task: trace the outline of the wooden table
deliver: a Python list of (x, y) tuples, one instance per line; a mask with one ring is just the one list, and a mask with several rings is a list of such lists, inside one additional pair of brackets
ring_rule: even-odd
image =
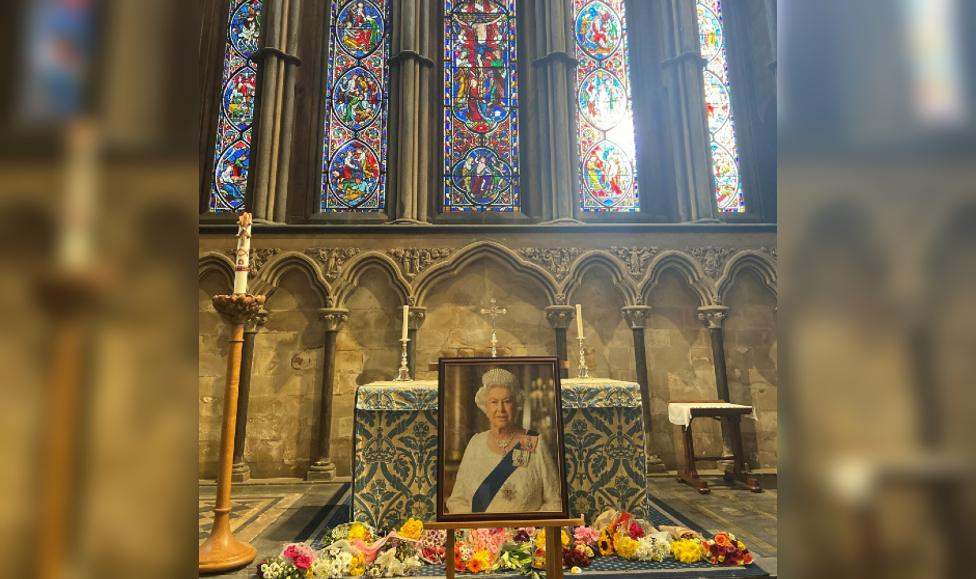
[[(745, 465), (741, 434), (741, 416), (753, 414), (753, 407), (728, 403), (718, 400), (703, 401), (673, 402), (669, 404), (669, 422), (682, 426), (684, 450), (684, 468), (678, 470), (678, 480), (693, 486), (702, 494), (708, 494), (710, 490), (707, 482), (700, 478), (695, 465), (697, 460), (733, 460), (733, 471), (723, 474), (726, 481), (737, 480), (744, 483), (751, 491), (757, 493), (762, 491), (758, 479), (745, 471)], [(695, 456), (693, 441), (692, 424), (696, 418), (703, 417), (727, 421), (732, 455), (710, 456)]]

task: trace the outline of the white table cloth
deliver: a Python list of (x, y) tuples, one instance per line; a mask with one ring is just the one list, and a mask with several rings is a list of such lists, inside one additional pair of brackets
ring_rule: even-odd
[(749, 417), (756, 420), (754, 408), (750, 406), (721, 402), (690, 402), (688, 403), (669, 403), (668, 408), (669, 421), (673, 424), (686, 427), (690, 424), (692, 417), (692, 410), (697, 409), (745, 409), (750, 412)]

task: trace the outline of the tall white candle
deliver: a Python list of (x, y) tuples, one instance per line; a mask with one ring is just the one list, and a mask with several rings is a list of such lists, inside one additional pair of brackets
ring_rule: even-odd
[(576, 304), (575, 306), (576, 310), (576, 314), (577, 332), (578, 337), (583, 337), (583, 323), (581, 311), (581, 304)]
[(249, 268), (249, 260), (252, 218), (251, 213), (245, 212), (240, 215), (238, 223), (238, 238), (235, 261), (234, 294), (246, 294)]
[(408, 327), (409, 305), (403, 305), (403, 312), (402, 331), (401, 340), (404, 341), (408, 339)]

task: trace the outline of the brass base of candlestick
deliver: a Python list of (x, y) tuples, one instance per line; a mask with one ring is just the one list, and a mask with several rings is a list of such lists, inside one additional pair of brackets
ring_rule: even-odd
[(229, 510), (222, 515), (218, 513), (214, 523), (214, 528), (210, 536), (199, 548), (199, 570), (203, 573), (216, 573), (239, 569), (248, 565), (255, 559), (257, 553), (255, 547), (236, 538), (230, 530)]

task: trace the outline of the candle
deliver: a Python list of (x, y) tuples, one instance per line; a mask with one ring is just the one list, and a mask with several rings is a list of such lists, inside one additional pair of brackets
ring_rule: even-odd
[(575, 304), (576, 313), (577, 331), (578, 337), (583, 337), (583, 323), (581, 311), (581, 304)]
[(403, 305), (403, 309), (402, 332), (401, 341), (405, 341), (408, 340), (408, 328), (409, 306), (407, 305)]
[(238, 238), (235, 263), (234, 294), (246, 294), (249, 268), (249, 262), (250, 244), (252, 220), (250, 213), (245, 212), (240, 215), (238, 223)]

